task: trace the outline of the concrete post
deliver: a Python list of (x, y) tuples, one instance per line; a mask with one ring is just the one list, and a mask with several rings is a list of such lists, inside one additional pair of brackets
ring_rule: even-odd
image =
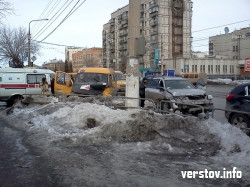
[[(139, 98), (139, 75), (140, 77), (139, 70), (139, 62), (137, 54), (138, 52), (138, 40), (140, 33), (140, 1), (138, 0), (130, 0), (129, 3), (129, 7), (128, 28), (128, 59), (126, 69), (126, 75), (127, 73), (126, 80), (126, 97), (130, 97)], [(138, 107), (139, 105), (139, 100), (127, 100), (126, 102), (126, 106), (129, 107)]]

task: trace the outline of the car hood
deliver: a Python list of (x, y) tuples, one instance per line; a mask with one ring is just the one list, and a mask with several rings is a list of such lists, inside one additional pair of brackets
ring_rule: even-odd
[(203, 95), (207, 92), (206, 91), (198, 89), (175, 89), (171, 90), (168, 90), (169, 92), (173, 94), (173, 96), (194, 96)]

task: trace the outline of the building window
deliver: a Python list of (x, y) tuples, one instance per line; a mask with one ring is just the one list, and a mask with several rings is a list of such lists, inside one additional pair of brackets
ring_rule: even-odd
[(194, 65), (192, 65), (192, 72), (194, 72)]
[(205, 72), (205, 65), (203, 65), (203, 72)]
[(223, 73), (227, 73), (227, 65), (223, 65)]
[(208, 73), (210, 73), (210, 65), (208, 65)]
[(213, 65), (211, 65), (211, 73), (213, 73)]
[(197, 72), (197, 65), (195, 65), (195, 72)]
[(230, 73), (234, 73), (234, 66), (232, 65), (230, 65)]
[(235, 52), (235, 46), (233, 46), (233, 52)]
[(200, 72), (202, 72), (202, 65), (200, 65)]
[(236, 46), (235, 51), (238, 52), (238, 46)]

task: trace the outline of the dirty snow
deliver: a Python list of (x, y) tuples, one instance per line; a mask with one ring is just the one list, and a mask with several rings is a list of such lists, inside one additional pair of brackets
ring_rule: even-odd
[[(134, 109), (128, 110), (111, 109), (89, 98), (87, 103), (78, 100), (63, 102), (54, 102), (43, 105), (36, 104), (24, 105), (19, 104), (7, 112), (1, 110), (1, 116), (8, 120), (11, 125), (27, 133), (27, 138), (31, 144), (41, 150), (41, 156), (48, 160), (55, 173), (61, 180), (62, 185), (81, 186), (115, 186), (122, 184), (126, 186), (175, 186), (183, 185), (190, 186), (219, 185), (235, 185), (250, 184), (250, 142), (250, 138), (240, 130), (227, 123), (221, 123), (213, 119), (205, 120), (200, 120), (194, 117), (185, 117), (173, 115), (162, 115), (149, 110)], [(243, 173), (243, 179), (182, 179), (181, 171), (206, 169), (216, 171), (221, 171), (225, 168), (230, 171), (234, 166)]]

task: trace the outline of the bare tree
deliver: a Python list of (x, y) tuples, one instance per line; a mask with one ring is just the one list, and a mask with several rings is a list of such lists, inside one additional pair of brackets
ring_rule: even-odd
[[(22, 57), (28, 55), (26, 55), (28, 51), (28, 46), (27, 31), (21, 27), (17, 29), (11, 29), (6, 27), (2, 27), (1, 29), (0, 27), (0, 60), (4, 62), (11, 62), (13, 65), (13, 67), (23, 67), (23, 62)], [(36, 54), (39, 50), (40, 46), (36, 43), (32, 41), (31, 42), (31, 53)]]
[(14, 12), (14, 10), (11, 4), (8, 2), (4, 0), (0, 0), (0, 24), (2, 23), (1, 20), (6, 18), (7, 15), (15, 13)]

